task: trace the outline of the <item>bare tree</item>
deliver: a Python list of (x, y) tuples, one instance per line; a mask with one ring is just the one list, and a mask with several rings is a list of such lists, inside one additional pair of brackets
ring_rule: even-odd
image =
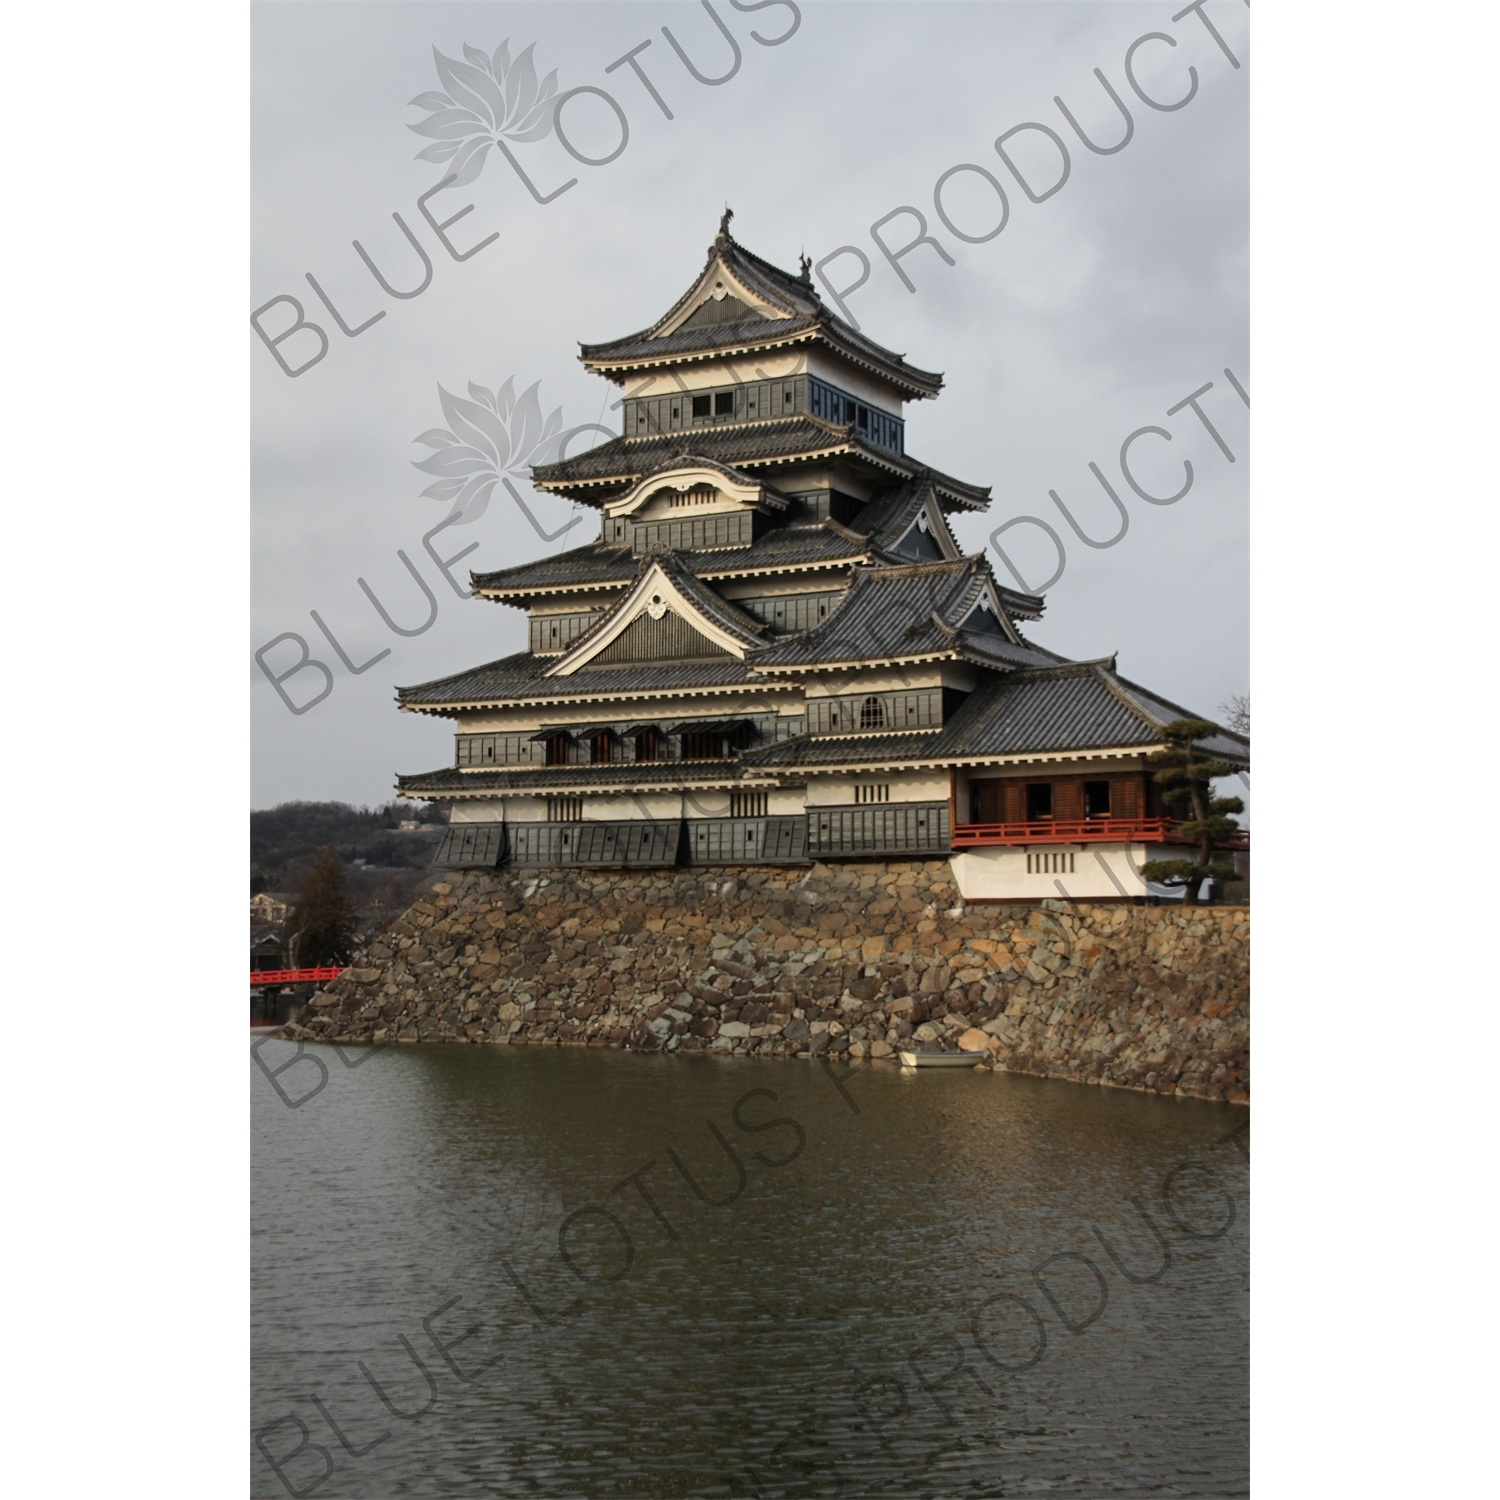
[(1219, 705), (1219, 711), (1224, 717), (1225, 726), (1248, 737), (1250, 733), (1250, 698), (1248, 694), (1237, 694), (1231, 696)]

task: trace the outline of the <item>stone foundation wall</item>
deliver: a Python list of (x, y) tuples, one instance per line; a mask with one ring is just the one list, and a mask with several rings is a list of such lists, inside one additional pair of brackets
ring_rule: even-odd
[(899, 1046), (960, 1047), (1011, 1071), (1233, 1102), (1248, 1102), (1248, 908), (1044, 902), (1032, 906), (962, 905), (947, 860), (740, 871), (576, 872), (469, 874), (438, 882), (370, 952), (365, 967), (351, 968), (314, 1000), (289, 1035), (305, 1039), (627, 1047), (638, 1050), (889, 1058)]

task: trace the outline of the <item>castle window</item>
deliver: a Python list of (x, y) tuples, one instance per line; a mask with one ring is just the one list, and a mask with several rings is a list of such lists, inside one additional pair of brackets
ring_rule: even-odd
[(890, 789), (889, 784), (871, 784), (855, 783), (855, 803), (860, 804), (890, 802)]
[(1110, 800), (1110, 783), (1106, 780), (1084, 782), (1084, 818), (1096, 818), (1109, 816), (1111, 811)]
[(1076, 873), (1076, 853), (1072, 851), (1027, 853), (1027, 873), (1042, 874)]
[(648, 728), (635, 735), (635, 757), (637, 761), (651, 762), (660, 759), (660, 734), (655, 728)]
[(547, 799), (547, 811), (548, 821), (553, 823), (582, 821), (582, 797), (552, 797)]
[(732, 390), (716, 393), (714, 400), (714, 407), (715, 415), (733, 415), (735, 407), (735, 394)]
[(1050, 783), (1035, 783), (1026, 785), (1026, 817), (1028, 822), (1052, 817), (1052, 787)]
[(730, 817), (735, 818), (765, 817), (767, 813), (768, 797), (767, 792), (731, 792), (730, 797)]
[(612, 736), (610, 732), (606, 730), (595, 734), (592, 738), (592, 759), (594, 764), (602, 764), (609, 763), (611, 759), (611, 746)]
[(885, 724), (885, 709), (878, 697), (871, 696), (866, 698), (861, 706), (859, 722), (860, 728), (864, 730), (882, 728)]
[(696, 418), (710, 415), (711, 407), (711, 396), (706, 395), (694, 396), (692, 400), (692, 415)]
[(545, 743), (546, 747), (546, 765), (551, 766), (560, 766), (569, 764), (569, 754), (570, 736), (560, 733), (548, 738)]
[(672, 420), (676, 421), (680, 419), (680, 408), (677, 406), (673, 406), (671, 412)]

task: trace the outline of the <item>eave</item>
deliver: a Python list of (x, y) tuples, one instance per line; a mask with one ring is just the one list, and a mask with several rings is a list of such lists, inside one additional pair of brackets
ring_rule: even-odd
[(580, 359), (585, 368), (622, 387), (631, 375), (657, 369), (713, 362), (810, 343), (821, 343), (846, 361), (865, 370), (907, 393), (907, 399), (934, 399), (943, 387), (943, 374), (874, 359), (823, 325), (806, 326), (780, 334), (775, 331), (776, 320), (767, 319), (765, 328), (750, 321), (744, 325), (751, 336), (698, 351), (664, 351), (659, 355), (642, 352), (627, 356), (601, 357), (587, 351), (603, 346), (581, 346)]
[(648, 688), (616, 693), (573, 694), (538, 696), (513, 696), (421, 704), (398, 702), (399, 711), (421, 713), (448, 719), (459, 713), (526, 707), (572, 706), (581, 708), (593, 704), (637, 701), (656, 698), (708, 698), (778, 689), (779, 684), (757, 680), (701, 687), (668, 687), (655, 692)]
[[(796, 770), (805, 777), (871, 771), (935, 771), (1009, 765), (1024, 765), (1085, 760), (1136, 759), (1162, 749), (1162, 745), (1144, 744), (1139, 746), (1094, 748), (1083, 750), (935, 757), (887, 757), (882, 759), (821, 762), (813, 766), (788, 766), (786, 770)], [(927, 738), (937, 731), (914, 731)], [(766, 767), (766, 774), (771, 774), (776, 768)], [(818, 735), (819, 740), (835, 737)], [(883, 734), (900, 733), (886, 730)]]
[[(757, 674), (808, 674), (822, 672), (834, 673), (911, 666), (964, 659), (963, 653), (954, 650), (886, 658), (868, 657), (827, 662), (822, 661), (800, 664), (762, 665), (748, 659), (746, 665)], [(992, 663), (985, 661), (985, 667), (993, 667)]]
[[(730, 580), (752, 577), (847, 569), (868, 563), (872, 554), (868, 551), (839, 558), (769, 564), (725, 569), (702, 567), (695, 569), (696, 576), (705, 580)], [(605, 583), (564, 583), (511, 590), (497, 590), (474, 586), (472, 593), (491, 602), (510, 603), (514, 607), (527, 608), (526, 601), (560, 595), (621, 591), (631, 588), (633, 580), (619, 580)]]

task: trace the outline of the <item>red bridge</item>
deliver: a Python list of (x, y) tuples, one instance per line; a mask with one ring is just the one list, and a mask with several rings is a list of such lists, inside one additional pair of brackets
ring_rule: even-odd
[(252, 970), (250, 974), (251, 988), (279, 985), (328, 982), (336, 978), (344, 971), (342, 967), (320, 967), (312, 968), (269, 970)]

